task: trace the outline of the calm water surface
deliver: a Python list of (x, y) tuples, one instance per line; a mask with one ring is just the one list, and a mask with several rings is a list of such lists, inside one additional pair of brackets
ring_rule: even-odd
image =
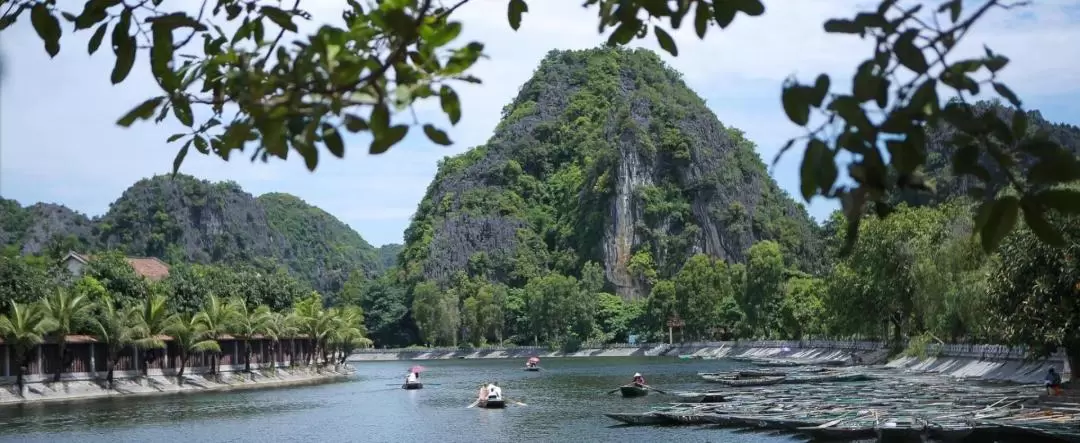
[[(60, 404), (0, 407), (0, 442), (204, 442), (475, 442), (479, 441), (700, 442), (771, 443), (797, 440), (784, 437), (701, 428), (616, 427), (602, 412), (640, 412), (673, 399), (655, 393), (643, 398), (627, 399), (604, 393), (628, 381), (635, 371), (641, 371), (651, 385), (666, 391), (702, 389), (695, 372), (731, 368), (735, 363), (723, 361), (681, 361), (668, 358), (618, 358), (545, 358), (542, 372), (523, 372), (523, 360), (450, 360), (418, 362), (427, 369), (422, 375), (426, 389), (406, 392), (399, 387), (404, 375), (416, 362), (403, 361), (351, 363), (358, 371), (349, 381), (313, 386), (227, 393), (100, 400)], [(528, 404), (500, 410), (466, 409), (475, 397), (480, 381), (495, 380), (503, 387), (504, 397)]]

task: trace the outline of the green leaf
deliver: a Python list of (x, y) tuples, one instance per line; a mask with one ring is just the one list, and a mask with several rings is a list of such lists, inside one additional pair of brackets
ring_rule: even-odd
[(172, 103), (174, 116), (184, 125), (191, 128), (194, 124), (193, 115), (190, 102), (186, 96), (182, 94), (178, 94), (172, 97), (171, 102)]
[(204, 137), (197, 135), (193, 137), (194, 144), (196, 148), (199, 152), (207, 155), (210, 151), (207, 141)]
[(45, 3), (37, 3), (31, 9), (31, 23), (37, 34), (43, 42), (47, 53), (52, 57), (56, 56), (60, 49), (59, 41), (62, 33), (58, 19), (50, 13), (49, 9)]
[(380, 132), (388, 128), (390, 124), (389, 109), (385, 103), (378, 103), (372, 107), (372, 112), (368, 119), (373, 132)]
[(262, 14), (268, 18), (279, 27), (292, 32), (297, 32), (298, 28), (291, 20), (291, 14), (288, 13), (278, 8), (270, 6), (263, 6), (261, 9)]
[(658, 26), (654, 26), (653, 28), (656, 39), (660, 47), (667, 52), (674, 56), (678, 56), (678, 49), (672, 37), (663, 29)]
[(404, 125), (395, 125), (383, 131), (375, 137), (370, 146), (369, 150), (370, 154), (382, 154), (395, 144), (402, 140), (408, 132), (408, 126)]
[(854, 21), (841, 19), (829, 19), (824, 24), (824, 28), (825, 32), (829, 33), (860, 34), (864, 32), (864, 28), (856, 24)]
[(1041, 205), (1065, 214), (1080, 214), (1080, 191), (1072, 189), (1046, 189), (1034, 195), (1033, 199)]
[(1014, 107), (1021, 108), (1021, 102), (1014, 92), (1004, 84), (997, 82), (993, 82), (993, 87), (996, 92), (1001, 96), (1010, 102)]
[(167, 143), (171, 143), (180, 139), (181, 138), (182, 138), (187, 134), (181, 133), (171, 135), (167, 140)]
[(344, 146), (343, 141), (339, 132), (334, 126), (326, 123), (323, 123), (321, 127), (322, 131), (321, 135), (324, 143), (331, 154), (339, 158), (343, 158), (344, 152)]
[(426, 136), (434, 143), (444, 146), (448, 146), (452, 144), (452, 142), (444, 131), (438, 129), (434, 126), (430, 124), (424, 124), (423, 129)]
[(1052, 246), (1059, 247), (1065, 245), (1065, 240), (1061, 233), (1047, 221), (1040, 207), (1027, 199), (1021, 200), (1021, 202), (1025, 223), (1040, 240)]
[(188, 153), (192, 141), (188, 140), (181, 148), (178, 152), (174, 159), (173, 164), (173, 175), (177, 174), (185, 158)]
[(953, 154), (952, 161), (953, 173), (958, 176), (967, 175), (973, 175), (985, 182), (989, 182), (991, 177), (988, 171), (978, 162), (980, 152), (976, 144), (970, 143), (959, 146)]
[(801, 191), (802, 195), (807, 202), (815, 195), (817, 190), (821, 189), (823, 194), (827, 193), (831, 188), (837, 177), (837, 171), (832, 152), (824, 142), (816, 138), (808, 141), (800, 169)]
[(111, 80), (112, 84), (117, 84), (123, 82), (130, 73), (136, 58), (136, 43), (134, 37), (129, 37), (121, 40), (116, 48), (116, 54), (117, 58), (111, 73)]
[(150, 51), (151, 65), (151, 71), (162, 87), (167, 91), (171, 92), (175, 90), (179, 87), (179, 80), (170, 67), (173, 57), (173, 37), (172, 30), (165, 26), (154, 24), (152, 28), (153, 43)]
[(160, 97), (156, 97), (145, 101), (128, 112), (117, 121), (117, 124), (124, 127), (129, 127), (137, 120), (143, 120), (151, 118), (158, 106), (160, 106), (164, 101), (166, 97), (162, 96)]
[(809, 98), (800, 85), (792, 83), (784, 86), (782, 93), (782, 105), (790, 121), (800, 126), (804, 126), (808, 124), (809, 120), (810, 108)]
[(108, 27), (108, 23), (104, 23), (99, 26), (91, 37), (88, 44), (88, 53), (92, 55), (98, 50), (103, 40), (103, 38)]
[(815, 83), (812, 91), (813, 95), (811, 98), (811, 104), (816, 107), (820, 107), (829, 92), (831, 82), (829, 76), (825, 74), (819, 74), (815, 81)]
[(730, 1), (725, 1), (721, 2), (712, 2), (713, 12), (713, 18), (722, 29), (727, 27), (732, 23), (737, 12), (736, 10)]
[(607, 43), (610, 46), (614, 46), (626, 44), (635, 37), (639, 30), (641, 25), (640, 21), (636, 20), (632, 20), (632, 21), (620, 23), (608, 38)]
[(708, 5), (704, 2), (696, 2), (696, 5), (694, 13), (694, 25), (695, 33), (698, 35), (699, 39), (703, 39), (706, 33), (710, 17)]
[(1080, 180), (1080, 162), (1075, 157), (1064, 152), (1057, 156), (1048, 156), (1044, 157), (1034, 164), (1028, 171), (1028, 175), (1031, 181), (1035, 183), (1046, 184), (1054, 184), (1067, 183), (1076, 180)]
[(928, 71), (929, 67), (928, 63), (921, 49), (915, 45), (914, 40), (918, 35), (918, 31), (914, 29), (909, 29), (901, 34), (896, 41), (894, 45), (894, 51), (900, 63), (917, 74), (924, 74)]
[(353, 133), (367, 130), (370, 128), (367, 121), (355, 115), (351, 114), (346, 114), (344, 118), (345, 125), (347, 130)]
[(1019, 201), (1016, 196), (1006, 195), (999, 198), (992, 203), (986, 222), (982, 227), (980, 231), (980, 237), (981, 243), (985, 252), (992, 252), (996, 250), (1001, 240), (1014, 228), (1018, 217)]
[(462, 31), (462, 24), (459, 22), (448, 22), (443, 25), (435, 29), (435, 32), (425, 38), (425, 42), (432, 47), (442, 47), (449, 43), (459, 36)]
[(747, 15), (753, 17), (760, 16), (765, 13), (765, 8), (760, 0), (729, 0), (729, 2), (733, 4), (734, 8), (745, 13)]
[(440, 105), (442, 110), (448, 117), (451, 123), (455, 125), (460, 121), (461, 115), (461, 106), (459, 98), (455, 91), (449, 87), (445, 85), (441, 87), (439, 94), (440, 98)]
[(524, 0), (510, 0), (508, 6), (508, 20), (511, 27), (515, 31), (519, 29), (523, 14), (528, 12), (528, 6)]

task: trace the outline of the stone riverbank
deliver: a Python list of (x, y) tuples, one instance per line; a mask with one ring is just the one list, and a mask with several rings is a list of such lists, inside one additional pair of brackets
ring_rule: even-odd
[(228, 372), (221, 374), (219, 379), (211, 375), (185, 375), (183, 385), (179, 384), (176, 377), (160, 375), (117, 377), (113, 389), (108, 389), (103, 379), (63, 380), (58, 382), (40, 381), (27, 383), (22, 396), (17, 395), (17, 386), (10, 384), (0, 385), (0, 405), (31, 404), (61, 401), (71, 401), (103, 398), (212, 392), (247, 389), (269, 388), (324, 383), (343, 380), (351, 376), (354, 371), (349, 365), (336, 369), (328, 368), (317, 371), (311, 368), (287, 368), (267, 369), (250, 373)]

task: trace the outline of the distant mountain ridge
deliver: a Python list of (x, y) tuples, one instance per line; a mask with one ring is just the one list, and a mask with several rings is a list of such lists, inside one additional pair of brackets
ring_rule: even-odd
[(130, 255), (160, 258), (168, 262), (227, 263), (246, 263), (267, 266), (279, 263), (321, 292), (332, 293), (340, 290), (351, 273), (357, 271), (373, 276), (384, 269), (385, 260), (376, 249), (345, 223), (323, 210), (286, 193), (269, 193), (256, 198), (234, 182), (213, 182), (179, 174), (174, 177), (163, 175), (140, 180), (122, 193), (105, 214), (92, 218), (62, 205), (40, 203), (22, 207), (16, 201), (0, 198), (0, 247), (15, 247), (25, 254), (45, 253), (59, 255), (71, 250), (88, 252), (105, 249), (118, 249)]

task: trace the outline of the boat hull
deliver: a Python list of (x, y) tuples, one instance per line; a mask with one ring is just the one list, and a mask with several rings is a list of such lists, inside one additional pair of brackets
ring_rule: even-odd
[(541, 371), (539, 367), (527, 367), (523, 369), (526, 371), (535, 372)]
[(407, 390), (411, 390), (422, 389), (424, 385), (420, 382), (415, 382), (411, 383), (406, 383), (402, 385), (402, 388)]
[(505, 400), (482, 400), (478, 402), (477, 406), (481, 408), (490, 409), (501, 409), (505, 408)]
[(648, 394), (648, 390), (642, 387), (636, 386), (621, 386), (620, 389), (621, 395), (624, 397), (639, 397), (644, 396)]

